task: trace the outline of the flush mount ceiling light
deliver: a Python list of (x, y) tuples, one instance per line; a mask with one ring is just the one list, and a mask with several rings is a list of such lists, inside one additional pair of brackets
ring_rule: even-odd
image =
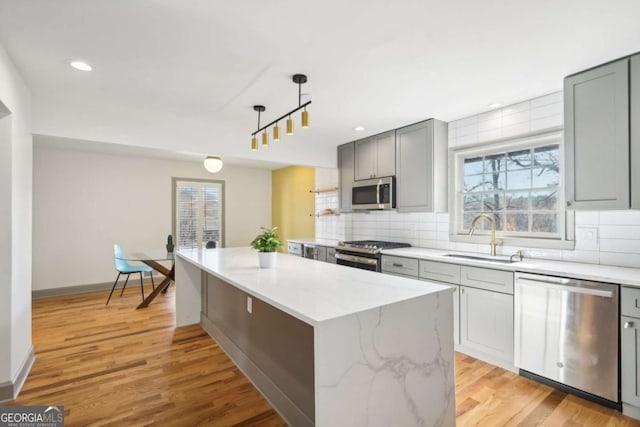
[(352, 129), (355, 131), (360, 132), (365, 130), (366, 129), (362, 126), (357, 126)]
[(222, 168), (223, 166), (223, 162), (220, 156), (208, 156), (204, 161), (204, 166), (207, 171), (211, 173), (215, 173), (219, 172)]
[(71, 60), (70, 62), (69, 60), (69, 65), (73, 68), (80, 71), (90, 71), (92, 70), (92, 66), (87, 63), (83, 61), (77, 60)]
[(488, 107), (493, 109), (494, 108), (498, 108), (502, 106), (502, 104), (500, 103), (491, 103), (487, 105), (489, 106)]
[(292, 76), (292, 81), (298, 85), (298, 107), (286, 113), (264, 126), (260, 127), (260, 113), (266, 110), (265, 106), (257, 105), (253, 106), (254, 111), (258, 111), (258, 127), (256, 131), (252, 133), (251, 148), (254, 152), (258, 150), (257, 134), (262, 133), (262, 147), (268, 147), (269, 143), (269, 136), (267, 132), (268, 128), (273, 125), (273, 142), (280, 141), (280, 131), (279, 122), (286, 118), (286, 126), (285, 130), (287, 135), (293, 135), (294, 129), (294, 123), (291, 115), (302, 109), (301, 118), (301, 128), (309, 128), (309, 113), (306, 108), (313, 101), (307, 101), (304, 105), (301, 101), (302, 96), (301, 85), (307, 82), (307, 76), (302, 74), (296, 74)]

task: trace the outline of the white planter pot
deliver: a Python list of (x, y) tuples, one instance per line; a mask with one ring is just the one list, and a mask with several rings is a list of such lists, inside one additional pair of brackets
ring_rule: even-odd
[(275, 267), (276, 259), (277, 252), (258, 252), (259, 262), (260, 268), (273, 268)]

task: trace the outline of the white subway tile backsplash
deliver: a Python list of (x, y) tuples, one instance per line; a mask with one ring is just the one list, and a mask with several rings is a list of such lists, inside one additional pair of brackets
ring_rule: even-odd
[(499, 130), (502, 126), (502, 118), (500, 117), (496, 117), (498, 118), (487, 120), (479, 121), (477, 131), (479, 132), (483, 132), (493, 130)]
[(496, 129), (478, 132), (478, 135), (477, 142), (485, 142), (497, 140), (502, 138), (502, 130), (503, 129), (500, 128)]
[(606, 239), (636, 239), (640, 240), (640, 225), (601, 225), (599, 228), (600, 233), (600, 237)]
[(640, 225), (640, 211), (628, 210), (630, 211), (601, 211), (599, 217), (600, 215), (600, 224), (609, 225)]
[(524, 112), (529, 110), (531, 105), (530, 101), (526, 101), (520, 103), (507, 106), (501, 109), (502, 114), (503, 118), (507, 116), (515, 114)]
[(640, 254), (640, 240), (622, 239), (604, 239), (604, 238), (600, 240), (600, 250), (604, 252), (610, 252), (629, 253)]
[(575, 221), (576, 225), (597, 225), (600, 223), (599, 216), (599, 211), (575, 211)]
[(626, 267), (640, 268), (640, 254), (630, 254), (618, 253), (606, 252), (600, 251), (600, 264), (619, 266)]
[(564, 261), (585, 263), (596, 264), (600, 263), (599, 251), (592, 251), (570, 250), (562, 250), (562, 260)]
[(530, 120), (530, 110), (520, 112), (503, 116), (502, 121), (502, 126), (503, 128), (518, 124), (527, 123), (527, 129), (528, 127), (528, 123)]
[(540, 132), (551, 129), (555, 128), (559, 128), (563, 126), (563, 116), (552, 116), (546, 117), (531, 121), (530, 128), (531, 132)]
[(531, 108), (537, 108), (548, 104), (559, 103), (563, 103), (563, 91), (558, 91), (560, 92), (555, 92), (547, 95), (532, 99), (530, 102)]
[(562, 116), (564, 104), (561, 102), (558, 103), (550, 104), (536, 108), (531, 108), (531, 117), (530, 115), (531, 120), (535, 120), (552, 116)]
[(457, 120), (454, 125), (459, 136), (459, 129), (462, 128), (473, 125), (476, 125), (478, 121), (478, 116), (476, 115), (474, 116), (473, 116)]
[(524, 136), (530, 133), (530, 122), (526, 121), (528, 122), (524, 122), (507, 126), (502, 127), (502, 137), (504, 138)]

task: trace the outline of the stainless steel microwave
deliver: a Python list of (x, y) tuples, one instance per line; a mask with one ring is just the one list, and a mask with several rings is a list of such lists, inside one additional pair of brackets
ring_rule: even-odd
[(395, 177), (386, 177), (383, 178), (358, 181), (353, 184), (352, 193), (352, 210), (386, 210), (396, 208), (395, 191)]

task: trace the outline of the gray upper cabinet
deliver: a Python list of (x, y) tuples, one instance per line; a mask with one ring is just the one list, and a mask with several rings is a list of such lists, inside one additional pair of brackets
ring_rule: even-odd
[(631, 58), (630, 71), (631, 97), (630, 125), (631, 131), (631, 190), (632, 194), (631, 207), (636, 209), (640, 209), (640, 53)]
[(629, 106), (629, 57), (565, 78), (564, 84), (565, 110), (566, 180), (566, 198), (568, 207), (575, 209), (621, 209), (630, 207)]
[(446, 211), (447, 207), (447, 123), (431, 119), (396, 130), (396, 150), (395, 154), (396, 166), (397, 209), (401, 211)]
[(395, 131), (391, 131), (363, 139), (355, 142), (355, 180), (363, 180), (391, 176), (395, 176)]
[(348, 143), (338, 147), (339, 186), (339, 208), (341, 212), (350, 212), (352, 209), (351, 198), (352, 200), (352, 190), (354, 178), (354, 166), (355, 162), (354, 155), (354, 143)]

